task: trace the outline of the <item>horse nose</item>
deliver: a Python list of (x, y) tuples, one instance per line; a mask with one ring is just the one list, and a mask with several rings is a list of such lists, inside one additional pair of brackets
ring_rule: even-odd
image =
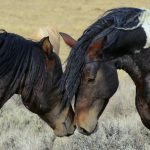
[(90, 132), (85, 129), (81, 127), (78, 127), (79, 132), (85, 135), (89, 135), (93, 132)]
[(69, 136), (73, 134), (76, 128), (75, 124), (74, 126), (73, 124), (68, 131), (67, 135), (65, 136)]

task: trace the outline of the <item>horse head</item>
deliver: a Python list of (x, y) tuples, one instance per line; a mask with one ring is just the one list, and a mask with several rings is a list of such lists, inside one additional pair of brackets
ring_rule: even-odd
[[(54, 131), (55, 135), (60, 136), (67, 136), (73, 134), (75, 129), (74, 122), (74, 113), (71, 106), (63, 106), (62, 108), (62, 97), (63, 93), (61, 91), (59, 87), (59, 83), (63, 74), (61, 62), (59, 57), (54, 51), (54, 47), (52, 43), (50, 42), (49, 37), (45, 37), (40, 40), (40, 41), (36, 42), (38, 46), (34, 45), (34, 51), (39, 51), (42, 58), (44, 55), (44, 59), (41, 61), (44, 61), (44, 67), (43, 72), (41, 73), (41, 77), (38, 73), (37, 76), (39, 76), (39, 80), (37, 80), (37, 83), (34, 88), (32, 95), (28, 100), (24, 99), (25, 96), (26, 98), (26, 93), (24, 89), (21, 93), (23, 100), (24, 105), (31, 111), (39, 115), (43, 120), (47, 122)], [(55, 45), (55, 50), (59, 47)], [(35, 67), (36, 63), (33, 67)]]
[[(100, 43), (99, 40), (94, 40), (90, 45), (88, 48), (87, 53), (85, 58), (85, 64), (83, 68), (82, 78), (81, 79), (80, 84), (76, 93), (75, 106), (75, 119), (78, 131), (82, 133), (82, 134), (89, 135), (94, 132), (97, 126), (99, 118), (106, 106), (109, 100), (113, 95), (116, 91), (118, 87), (118, 78), (116, 68), (106, 62), (102, 62), (101, 54), (100, 50), (103, 46), (106, 40), (102, 38)], [(73, 38), (66, 34), (62, 33), (61, 34), (64, 40), (69, 46), (74, 47), (76, 43), (76, 42)]]

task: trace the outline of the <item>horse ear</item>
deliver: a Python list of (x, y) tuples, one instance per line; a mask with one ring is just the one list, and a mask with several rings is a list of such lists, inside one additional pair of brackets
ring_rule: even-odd
[(102, 50), (104, 46), (104, 45), (106, 42), (106, 38), (104, 37), (102, 38), (97, 38), (94, 40), (93, 40), (88, 49), (88, 56), (90, 57), (94, 57), (92, 58), (96, 57), (101, 56), (101, 55), (103, 51)]
[(74, 47), (77, 42), (75, 39), (74, 39), (69, 35), (65, 33), (61, 32), (58, 33), (62, 36), (62, 37), (66, 44), (70, 46), (71, 48)]
[(49, 40), (49, 36), (45, 37), (40, 40), (40, 42), (45, 53), (48, 54), (48, 55), (52, 53), (53, 47)]

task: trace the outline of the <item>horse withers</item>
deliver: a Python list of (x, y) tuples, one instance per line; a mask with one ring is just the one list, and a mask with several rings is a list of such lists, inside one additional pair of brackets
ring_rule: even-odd
[(0, 94), (0, 107), (2, 107), (7, 100), (14, 94), (20, 94), (22, 98), (22, 101), (26, 108), (38, 115), (51, 126), (57, 136), (64, 136), (73, 134), (75, 129), (74, 124), (74, 113), (72, 109), (69, 105), (62, 107), (62, 103), (61, 101), (62, 97), (62, 93), (59, 88), (59, 82), (63, 74), (62, 69), (61, 63), (59, 58), (53, 51), (53, 47), (50, 42), (48, 37), (46, 37), (37, 42), (31, 41), (33, 40), (28, 40), (18, 35), (4, 31), (0, 33)]

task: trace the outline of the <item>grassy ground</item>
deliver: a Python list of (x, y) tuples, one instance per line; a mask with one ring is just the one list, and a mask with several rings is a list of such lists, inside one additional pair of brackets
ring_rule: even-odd
[(10, 101), (6, 103), (4, 107), (0, 111), (0, 130), (1, 128), (0, 137), (0, 150), (67, 150), (128, 150), (150, 150), (150, 142), (149, 140), (150, 134), (149, 130), (145, 128), (141, 122), (137, 112), (134, 105), (135, 88), (130, 78), (124, 73), (124, 77), (120, 76), (120, 85), (118, 90), (116, 94), (111, 98), (107, 108), (99, 120), (99, 127), (98, 131), (89, 137), (82, 135), (77, 132), (73, 135), (69, 137), (59, 138), (54, 136), (52, 130), (42, 121), (35, 115), (26, 110), (24, 106), (23, 106), (19, 97), (15, 95)]
[[(96, 133), (89, 137), (87, 137), (77, 133), (70, 137), (60, 138), (56, 138), (53, 134), (51, 129), (35, 115), (26, 110), (22, 104), (20, 98), (16, 96), (6, 103), (4, 107), (0, 111), (0, 150), (67, 150), (138, 150), (150, 150), (150, 133), (142, 124), (134, 106), (135, 92), (135, 88), (130, 78), (125, 73), (119, 72), (120, 84), (118, 91), (112, 98), (101, 118), (99, 120), (99, 129)], [(52, 25), (57, 27), (61, 31), (69, 33), (74, 37), (77, 38), (82, 34), (83, 30), (99, 17), (106, 10), (116, 7), (132, 6), (150, 8), (150, 0), (126, 0), (122, 1), (118, 0), (109, 0), (105, 1), (95, 0), (59, 0), (55, 1), (51, 0), (28, 0), (24, 1), (20, 0), (7, 0), (3, 1), (1, 0), (0, 7), (0, 28), (6, 29), (8, 31), (17, 33), (27, 37), (32, 37), (40, 27), (50, 26)], [(69, 50), (61, 40), (61, 56), (62, 62), (65, 60), (68, 54)]]

